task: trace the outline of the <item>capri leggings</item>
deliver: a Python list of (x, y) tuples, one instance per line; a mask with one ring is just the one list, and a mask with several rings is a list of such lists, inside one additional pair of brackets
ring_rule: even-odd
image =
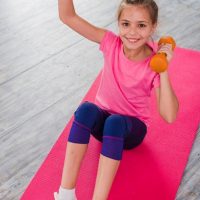
[(139, 145), (143, 140), (147, 132), (147, 128), (144, 122), (139, 119), (135, 117), (127, 116), (119, 114), (111, 114), (104, 110), (103, 110), (93, 103), (86, 101), (80, 105), (74, 114), (74, 120), (69, 134), (68, 141), (74, 143), (84, 144), (88, 144), (90, 139), (90, 134), (92, 134), (98, 141), (102, 142), (102, 147), (101, 154), (107, 157), (117, 160), (121, 160), (122, 158), (123, 149), (129, 150)]

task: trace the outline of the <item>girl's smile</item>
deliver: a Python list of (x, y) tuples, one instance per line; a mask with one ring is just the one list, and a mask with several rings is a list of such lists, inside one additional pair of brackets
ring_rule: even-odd
[(136, 43), (141, 39), (133, 38), (129, 38), (125, 37), (125, 39), (129, 41), (131, 43)]

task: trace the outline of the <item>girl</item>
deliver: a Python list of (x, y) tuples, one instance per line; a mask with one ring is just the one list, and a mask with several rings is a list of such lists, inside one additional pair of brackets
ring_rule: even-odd
[[(100, 44), (100, 50), (103, 52), (105, 61), (100, 85), (95, 99), (95, 103), (85, 102), (80, 105), (74, 114), (74, 120), (69, 135), (60, 189), (58, 193), (54, 193), (55, 200), (71, 200), (76, 199), (75, 194), (75, 187), (81, 163), (86, 152), (90, 137), (90, 133), (98, 140), (102, 143), (102, 150), (100, 156), (98, 170), (95, 187), (92, 200), (106, 200), (109, 194), (110, 189), (122, 158), (123, 149), (132, 149), (140, 144), (143, 140), (146, 134), (150, 116), (149, 109), (149, 100), (152, 88), (155, 88), (159, 112), (163, 119), (168, 123), (172, 123), (176, 118), (178, 110), (178, 101), (171, 85), (167, 71), (158, 74), (150, 69), (149, 62), (155, 51), (148, 42), (156, 28), (158, 19), (158, 8), (156, 4), (153, 0), (123, 0), (119, 6), (118, 15), (119, 36), (107, 30), (93, 26), (76, 14), (72, 0), (59, 0), (59, 15), (62, 22), (86, 38)], [(165, 52), (169, 63), (172, 58), (172, 50), (171, 45), (163, 45), (159, 47), (159, 51)]]

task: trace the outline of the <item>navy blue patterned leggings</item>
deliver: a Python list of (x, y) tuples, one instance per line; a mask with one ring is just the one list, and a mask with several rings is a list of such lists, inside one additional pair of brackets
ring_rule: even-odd
[(147, 128), (145, 124), (139, 119), (135, 117), (120, 115), (122, 114), (111, 114), (104, 110), (103, 110), (93, 103), (88, 102), (86, 101), (80, 105), (74, 114), (74, 120), (70, 132), (68, 139), (69, 142), (83, 144), (89, 144), (90, 134), (92, 134), (98, 141), (102, 142), (102, 149), (101, 154), (110, 158), (117, 160), (122, 160), (122, 155), (123, 149), (131, 149), (139, 145), (143, 140), (146, 134)]

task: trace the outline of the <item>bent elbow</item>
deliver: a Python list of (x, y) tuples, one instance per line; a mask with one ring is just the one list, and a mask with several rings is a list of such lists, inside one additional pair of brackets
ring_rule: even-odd
[(59, 14), (59, 18), (62, 23), (67, 24), (68, 22), (68, 20), (66, 16), (63, 16)]
[(177, 117), (177, 115), (172, 115), (174, 116), (169, 116), (164, 118), (167, 123), (170, 124), (171, 124), (176, 121)]
[(176, 121), (179, 109), (179, 104), (177, 104), (176, 109), (172, 110), (174, 111), (168, 112), (160, 112), (160, 114), (165, 121), (170, 124)]
[(166, 120), (165, 118), (165, 120), (168, 124), (172, 124), (176, 119), (168, 119)]
[(66, 14), (67, 13), (59, 12), (59, 18), (63, 23), (67, 25), (73, 22), (70, 22), (77, 16), (75, 12), (71, 12)]

